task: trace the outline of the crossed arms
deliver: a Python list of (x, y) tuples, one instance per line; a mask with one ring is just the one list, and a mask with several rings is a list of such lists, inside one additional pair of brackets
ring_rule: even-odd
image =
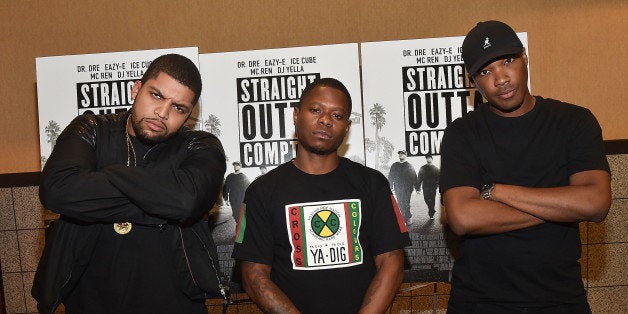
[[(95, 136), (98, 123), (93, 117), (79, 116), (70, 124), (57, 141), (55, 148), (42, 173), (42, 182), (40, 186), (40, 199), (47, 208), (68, 217), (88, 223), (126, 221), (150, 224), (159, 224), (169, 220), (181, 222), (199, 219), (211, 207), (217, 196), (225, 169), (225, 159), (221, 144), (217, 139), (207, 134), (199, 133), (182, 145), (181, 150), (172, 153), (158, 161), (151, 167), (128, 167), (112, 158), (105, 162), (98, 153), (97, 144), (108, 139), (109, 133), (104, 134), (96, 141)], [(100, 149), (115, 151), (116, 145)]]
[(601, 221), (607, 216), (611, 201), (610, 174), (602, 170), (590, 170), (576, 173), (570, 176), (568, 186), (548, 188), (534, 188), (501, 184), (496, 184), (490, 200), (485, 200), (480, 197), (480, 192), (477, 188), (465, 186), (448, 189), (443, 196), (448, 222), (453, 232), (459, 235), (471, 234), (475, 235), (500, 233), (524, 228), (544, 223), (548, 221), (556, 222)]

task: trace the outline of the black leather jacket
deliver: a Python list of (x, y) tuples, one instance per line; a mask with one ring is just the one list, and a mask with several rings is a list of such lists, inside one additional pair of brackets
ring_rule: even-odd
[(185, 293), (192, 299), (199, 299), (218, 292), (219, 285), (215, 247), (206, 222), (202, 219), (211, 209), (217, 198), (226, 168), (225, 155), (220, 141), (212, 134), (185, 128), (166, 141), (152, 147), (142, 158), (144, 167), (127, 167), (126, 122), (129, 112), (107, 115), (82, 115), (75, 118), (59, 137), (42, 173), (42, 181), (40, 185), (40, 200), (45, 207), (61, 215), (49, 234), (38, 268), (31, 293), (38, 302), (38, 309), (43, 313), (53, 312), (75, 285), (87, 264), (101, 229), (106, 224), (123, 221), (146, 225), (167, 226), (171, 235), (168, 247), (172, 250), (176, 271), (184, 281)]

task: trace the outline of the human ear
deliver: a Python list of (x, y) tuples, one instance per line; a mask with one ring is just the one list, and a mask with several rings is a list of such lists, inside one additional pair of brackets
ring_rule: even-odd
[(139, 80), (138, 80), (134, 82), (131, 93), (131, 97), (134, 101), (136, 98), (137, 94), (138, 94), (140, 89), (142, 85), (142, 82)]
[(293, 122), (296, 126), (297, 118), (298, 120), (298, 115), (300, 111), (300, 108), (298, 107), (294, 107), (293, 110)]

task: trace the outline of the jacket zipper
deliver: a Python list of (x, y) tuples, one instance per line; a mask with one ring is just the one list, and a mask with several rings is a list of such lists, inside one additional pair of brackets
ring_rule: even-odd
[(195, 235), (199, 240), (203, 247), (210, 261), (212, 267), (216, 276), (217, 281), (220, 291), (221, 294), (226, 301), (230, 299), (228, 295), (228, 287), (224, 286), (222, 280), (219, 275), (219, 272), (215, 267), (214, 261), (211, 255), (211, 254), (207, 248), (205, 243), (202, 239), (194, 229), (192, 229)]

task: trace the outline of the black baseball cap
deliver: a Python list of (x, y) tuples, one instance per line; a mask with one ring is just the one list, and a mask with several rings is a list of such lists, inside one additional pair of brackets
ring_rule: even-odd
[(496, 59), (504, 56), (518, 54), (524, 51), (523, 45), (513, 29), (505, 23), (498, 21), (485, 21), (479, 23), (472, 29), (468, 33), (464, 39), (462, 47), (462, 56), (467, 70), (471, 77), (475, 76), (482, 66)]

